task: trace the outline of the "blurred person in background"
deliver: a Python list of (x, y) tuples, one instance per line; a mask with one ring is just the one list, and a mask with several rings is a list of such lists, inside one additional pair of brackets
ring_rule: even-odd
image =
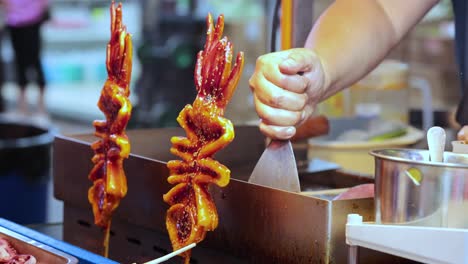
[(2, 6), (5, 14), (5, 23), (9, 32), (15, 57), (16, 75), (16, 80), (19, 87), (19, 94), (17, 104), (17, 108), (21, 114), (29, 114), (28, 105), (26, 95), (26, 86), (31, 73), (34, 73), (39, 90), (39, 95), (37, 103), (37, 113), (47, 116), (44, 97), (46, 83), (40, 58), (41, 48), (41, 41), (40, 28), (45, 21), (49, 18), (48, 0), (0, 0)]

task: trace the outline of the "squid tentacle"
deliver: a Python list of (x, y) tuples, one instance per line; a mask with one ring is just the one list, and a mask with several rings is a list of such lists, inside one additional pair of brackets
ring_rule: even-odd
[(125, 129), (130, 118), (132, 107), (128, 97), (130, 93), (129, 85), (132, 69), (132, 42), (131, 37), (122, 23), (122, 3), (116, 6), (113, 1), (110, 9), (111, 19), (111, 35), (106, 52), (106, 68), (109, 76), (102, 89), (98, 104), (99, 109), (104, 113), (106, 119), (92, 122), (96, 130), (95, 134), (99, 139), (91, 145), (95, 154), (92, 159), (94, 166), (88, 176), (93, 183), (88, 192), (88, 199), (92, 207), (96, 225), (105, 228), (109, 227), (113, 211), (117, 208), (122, 198), (126, 195), (127, 189), (126, 177), (123, 168), (123, 160), (129, 156), (130, 150), (130, 143), (126, 134)]
[[(233, 94), (241, 74), (243, 63), (243, 52), (238, 53), (235, 64), (232, 68), (233, 45), (226, 37), (222, 38), (224, 27), (224, 16), (219, 16), (215, 27), (210, 13), (207, 17), (207, 35), (204, 49), (198, 53), (194, 73), (194, 79), (197, 95), (192, 105), (187, 105), (180, 113), (177, 120), (186, 133), (186, 137), (173, 137), (171, 152), (182, 160), (169, 161), (167, 165), (170, 173), (168, 183), (176, 185), (163, 196), (164, 201), (170, 205), (166, 218), (166, 225), (174, 251), (191, 243), (197, 243), (203, 240), (207, 231), (213, 231), (218, 226), (218, 216), (214, 202), (208, 190), (208, 185), (213, 184), (224, 188), (230, 181), (230, 170), (225, 166), (212, 158), (215, 153), (229, 144), (234, 138), (234, 128), (231, 122), (223, 117), (225, 108)], [(181, 253), (187, 264), (190, 258), (190, 252)]]

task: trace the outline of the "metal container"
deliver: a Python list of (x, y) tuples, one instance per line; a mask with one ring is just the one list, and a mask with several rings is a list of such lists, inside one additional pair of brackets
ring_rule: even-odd
[[(60, 254), (64, 253), (74, 257), (74, 258), (65, 257), (74, 261), (76, 257), (78, 263), (83, 264), (120, 264), (116, 262), (85, 250), (60, 240), (54, 238), (63, 228), (62, 223), (48, 224), (41, 224), (32, 226), (34, 229), (21, 225), (15, 223), (0, 217), (0, 228), (6, 229), (9, 235), (13, 233), (15, 238), (21, 236), (25, 238), (23, 240), (32, 242), (33, 240), (35, 245), (40, 245), (40, 248), (45, 250), (49, 247), (55, 249), (52, 251), (59, 250)], [(29, 244), (27, 249), (17, 247), (17, 249), (24, 253), (34, 253), (29, 248), (34, 246)], [(45, 263), (50, 264), (60, 264), (60, 261), (49, 260)], [(7, 235), (1, 231), (0, 231), (0, 235)], [(45, 260), (40, 257), (39, 261), (43, 261)], [(7, 236), (7, 240), (11, 240)], [(15, 248), (18, 244), (14, 244)]]
[(62, 252), (43, 244), (28, 238), (17, 233), (7, 229), (0, 226), (0, 237), (5, 239), (21, 254), (28, 254), (34, 256), (36, 259), (38, 264), (47, 264), (51, 263), (58, 264), (73, 264), (78, 263), (78, 260), (74, 257)]
[(429, 162), (429, 151), (412, 149), (384, 149), (369, 152), (375, 157), (375, 218), (376, 223), (460, 228), (468, 228), (468, 171), (468, 154), (457, 154), (449, 152), (444, 152), (444, 163)]

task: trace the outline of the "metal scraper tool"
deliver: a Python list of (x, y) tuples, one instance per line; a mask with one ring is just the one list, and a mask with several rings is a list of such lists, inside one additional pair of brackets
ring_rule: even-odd
[(284, 141), (276, 140), (272, 140), (263, 153), (255, 167), (250, 177), (248, 182), (292, 192), (301, 192), (297, 168), (294, 154), (291, 142), (288, 140)]

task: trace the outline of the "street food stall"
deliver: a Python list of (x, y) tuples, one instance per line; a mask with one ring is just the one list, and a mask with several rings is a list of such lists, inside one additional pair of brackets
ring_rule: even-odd
[[(106, 53), (107, 78), (96, 102), (105, 119), (88, 124), (95, 132), (62, 135), (45, 129), (23, 126), (21, 135), (12, 136), (15, 129), (12, 125), (0, 131), (0, 157), (10, 158), (8, 165), (19, 167), (34, 155), (43, 158), (40, 165), (49, 164), (53, 177), (53, 195), (63, 203), (63, 221), (58, 225), (59, 239), (55, 239), (47, 225), (30, 225), (31, 218), (23, 222), (0, 218), (0, 263), (74, 263), (269, 263), (466, 263), (468, 215), (468, 154), (465, 141), (453, 141), (433, 117), (431, 84), (422, 78), (411, 78), (408, 64), (395, 60), (387, 60), (347, 91), (327, 100), (319, 108), (321, 115), (314, 116), (298, 127), (296, 136), (286, 141), (272, 140), (263, 135), (256, 124), (231, 122), (225, 111), (242, 75), (245, 56), (223, 30), (228, 17), (206, 14), (206, 43), (193, 45), (201, 50), (194, 59), (195, 90), (184, 94), (189, 103), (179, 109), (171, 123), (179, 123), (176, 127), (132, 126), (132, 102), (130, 98), (132, 66), (132, 37), (125, 25), (126, 17), (121, 14), (126, 5), (111, 3), (111, 34)], [(271, 8), (272, 18), (270, 51), (302, 46), (313, 21), (308, 14), (312, 12), (313, 1), (278, 1)], [(411, 125), (409, 94), (414, 85), (422, 96), (420, 126)], [(150, 112), (151, 97), (142, 100)], [(145, 45), (142, 55), (155, 54)], [(453, 143), (453, 151), (446, 151), (445, 142)], [(163, 6), (170, 9), (172, 1), (166, 1)], [(188, 9), (195, 8), (194, 1), (189, 1)], [(41, 176), (48, 169), (39, 167)], [(432, 241), (427, 236), (435, 236), (439, 241)], [(40, 212), (25, 211), (41, 216)], [(170, 95), (179, 94), (175, 88)], [(20, 156), (30, 151), (29, 157)]]

